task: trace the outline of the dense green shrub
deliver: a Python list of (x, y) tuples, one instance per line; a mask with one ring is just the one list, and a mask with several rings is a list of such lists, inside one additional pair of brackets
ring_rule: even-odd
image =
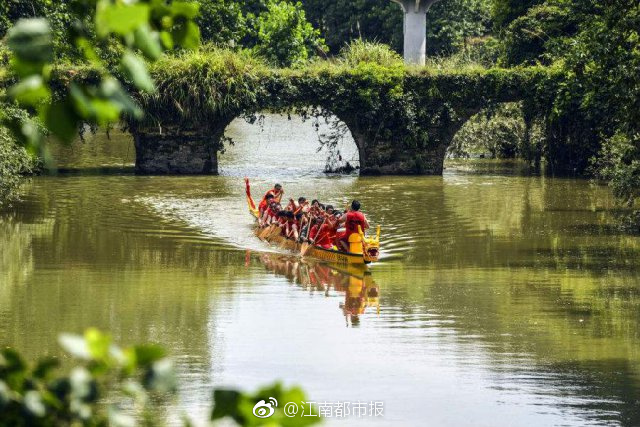
[(524, 64), (533, 64), (538, 62), (550, 64), (554, 58), (563, 53), (565, 39), (575, 34), (577, 30), (577, 17), (567, 3), (561, 0), (554, 2), (548, 2), (544, 4), (532, 7), (526, 14), (513, 20), (504, 31), (503, 38), (503, 45), (504, 53), (502, 59), (505, 65), (510, 66)]
[(496, 29), (499, 30), (505, 27), (515, 19), (525, 14), (530, 7), (541, 3), (545, 0), (491, 0), (492, 19)]
[(524, 118), (521, 103), (505, 103), (485, 110), (475, 115), (463, 125), (454, 138), (449, 149), (449, 154), (454, 157), (480, 157), (506, 159), (522, 158), (535, 164), (543, 144), (540, 126), (531, 122), (528, 128)]
[(319, 31), (315, 30), (307, 20), (301, 3), (291, 3), (280, 0), (270, 0), (267, 4), (267, 11), (257, 17), (256, 26), (258, 43), (255, 48), (258, 55), (262, 56), (269, 62), (277, 66), (288, 67), (304, 64), (308, 59), (325, 50), (324, 42), (320, 37)]
[(22, 182), (22, 176), (35, 172), (36, 164), (31, 155), (28, 154), (24, 147), (18, 146), (15, 140), (7, 128), (0, 127), (0, 206), (10, 203), (16, 200), (18, 195), (18, 190)]
[(605, 141), (597, 161), (597, 170), (599, 177), (610, 182), (614, 193), (618, 197), (628, 206), (633, 207), (638, 207), (638, 200), (640, 197), (640, 135), (636, 134), (633, 138), (621, 133), (618, 133)]
[[(5, 127), (0, 127), (0, 206), (12, 203), (17, 199), (19, 194), (18, 190), (22, 182), (22, 177), (37, 172), (40, 165), (38, 160), (23, 147), (19, 145), (11, 132)], [(27, 112), (10, 105), (0, 104), (0, 116), (15, 118), (26, 118)]]
[(578, 153), (586, 165), (591, 158), (596, 172), (600, 169), (599, 176), (610, 180), (617, 195), (629, 205), (637, 196), (637, 186), (635, 166), (640, 159), (640, 152), (637, 147), (640, 130), (640, 31), (640, 3), (635, 0), (621, 0), (611, 3), (592, 0), (575, 3), (574, 13), (581, 17), (577, 34), (562, 55), (566, 76), (565, 81), (558, 92), (550, 119), (551, 141), (558, 135), (562, 137), (557, 146), (561, 148), (565, 146), (574, 147), (568, 157), (573, 158)]
[(240, 3), (233, 0), (198, 0), (200, 7), (200, 15), (195, 19), (200, 28), (202, 38), (205, 41), (223, 46), (237, 46), (247, 33), (247, 23)]
[(369, 42), (358, 39), (352, 42), (341, 50), (339, 58), (339, 62), (346, 65), (354, 67), (363, 62), (373, 63), (388, 67), (402, 65), (403, 61), (402, 57), (395, 52), (387, 45), (374, 42)]
[(485, 36), (489, 33), (491, 25), (491, 8), (489, 0), (450, 0), (436, 2), (427, 13), (427, 54), (440, 56), (453, 54), (465, 49), (468, 39)]

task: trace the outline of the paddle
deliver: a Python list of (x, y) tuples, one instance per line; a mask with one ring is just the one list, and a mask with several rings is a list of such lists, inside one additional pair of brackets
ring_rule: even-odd
[(270, 224), (270, 225), (264, 228), (261, 232), (259, 236), (260, 239), (265, 240), (267, 240), (269, 236), (270, 237), (273, 232), (274, 227), (278, 229), (277, 225), (273, 224)]
[(307, 242), (311, 227), (311, 223), (310, 214), (307, 218), (307, 216), (305, 216), (307, 219), (307, 225), (306, 232), (304, 236), (303, 236), (301, 232), (300, 238), (303, 240), (300, 251), (302, 256), (306, 250), (307, 246), (308, 247), (309, 243)]
[(272, 229), (268, 235), (268, 239), (270, 239), (277, 236), (281, 234), (282, 230), (280, 226), (276, 224), (273, 224), (273, 228)]
[[(306, 242), (304, 242), (301, 248), (301, 256), (306, 256), (307, 254), (314, 245)], [(316, 238), (317, 238), (321, 230), (327, 219), (326, 215), (323, 221), (318, 229), (318, 233), (316, 234)]]

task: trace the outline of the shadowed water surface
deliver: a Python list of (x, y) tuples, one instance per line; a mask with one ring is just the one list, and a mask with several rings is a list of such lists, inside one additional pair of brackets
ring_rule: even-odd
[[(34, 178), (25, 190), (24, 201), (0, 216), (0, 344), (21, 347), (30, 357), (59, 353), (55, 338), (60, 331), (79, 332), (90, 326), (107, 329), (122, 343), (155, 341), (169, 348), (178, 365), (180, 385), (179, 400), (164, 409), (174, 423), (182, 411), (196, 420), (206, 420), (212, 387), (229, 385), (252, 389), (276, 379), (303, 386), (315, 402), (384, 401), (384, 417), (325, 420), (332, 425), (622, 425), (640, 425), (640, 240), (617, 232), (613, 212), (617, 209), (608, 190), (580, 180), (519, 175), (516, 167), (491, 163), (450, 162), (443, 177), (389, 177), (325, 176), (321, 172), (326, 154), (316, 153), (316, 136), (311, 124), (269, 115), (262, 128), (235, 121), (227, 132), (237, 141), (221, 158), (221, 177), (134, 176), (130, 172), (134, 154), (130, 139), (115, 133), (109, 141), (102, 135), (55, 153), (62, 167), (75, 173)], [(300, 262), (260, 243), (253, 235), (244, 197), (242, 176), (249, 175), (257, 195), (278, 180), (284, 185), (287, 195), (314, 197), (341, 206), (359, 197), (371, 222), (382, 225), (383, 259), (366, 274)], [(344, 158), (356, 156), (352, 141), (343, 146)]]

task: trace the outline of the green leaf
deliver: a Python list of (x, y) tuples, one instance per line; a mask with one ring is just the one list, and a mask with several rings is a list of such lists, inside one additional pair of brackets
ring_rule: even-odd
[(142, 403), (146, 401), (147, 395), (146, 391), (139, 382), (131, 380), (127, 380), (122, 387), (124, 394), (130, 397), (136, 401)]
[(214, 407), (211, 416), (211, 420), (221, 419), (228, 416), (234, 419), (237, 423), (242, 425), (244, 420), (238, 413), (238, 406), (242, 396), (242, 394), (235, 390), (216, 389), (213, 393)]
[(21, 19), (7, 32), (7, 43), (9, 47), (20, 60), (37, 63), (52, 61), (53, 55), (53, 45), (50, 27), (46, 19), (39, 18), (33, 19)]
[(90, 101), (91, 111), (93, 115), (92, 119), (99, 125), (102, 126), (118, 121), (122, 110), (120, 105), (110, 100), (95, 98)]
[(28, 367), (18, 352), (10, 348), (6, 348), (0, 352), (0, 367), (5, 371), (24, 371)]
[[(80, 121), (71, 103), (68, 99), (66, 99), (49, 105), (44, 112), (43, 117), (45, 125), (51, 132), (63, 142), (67, 143), (71, 142), (77, 133), (78, 122)], [(81, 351), (77, 357), (80, 357)], [(79, 349), (77, 345), (75, 349)]]
[(128, 114), (137, 119), (142, 117), (143, 113), (142, 111), (128, 94), (122, 87), (120, 83), (114, 78), (109, 77), (103, 80), (99, 88), (99, 95), (109, 99), (117, 104), (121, 110), (121, 112)]
[[(43, 137), (38, 124), (37, 125), (33, 119), (25, 119), (18, 123), (17, 134), (19, 140), (32, 155), (40, 155), (44, 154), (43, 149), (44, 148), (43, 141)], [(15, 135), (16, 129), (13, 130)]]
[(109, 425), (115, 427), (135, 427), (136, 423), (135, 419), (131, 416), (124, 413), (111, 405), (108, 410)]
[(199, 12), (199, 4), (195, 2), (174, 1), (170, 6), (171, 8), (171, 13), (175, 16), (183, 16), (188, 19), (193, 19), (198, 16)]
[(128, 5), (122, 4), (111, 4), (110, 2), (100, 1), (96, 11), (96, 29), (99, 36), (104, 37), (111, 33), (115, 33), (122, 36), (126, 36), (140, 26), (148, 23), (150, 14), (149, 5), (138, 3)]
[(87, 38), (83, 37), (78, 37), (75, 42), (76, 46), (82, 53), (85, 59), (86, 59), (93, 65), (97, 67), (102, 67), (102, 62), (95, 50), (91, 42)]
[(172, 32), (173, 38), (176, 43), (186, 49), (194, 49), (198, 47), (200, 43), (200, 31), (198, 26), (194, 22), (190, 21), (186, 21), (176, 26)]
[(145, 63), (136, 55), (129, 51), (126, 51), (122, 57), (121, 62), (121, 68), (124, 73), (134, 84), (138, 88), (146, 92), (151, 93), (155, 91), (155, 86), (153, 81), (150, 76)]
[(45, 85), (42, 77), (38, 75), (33, 75), (26, 78), (10, 88), (8, 92), (10, 96), (14, 98), (19, 103), (23, 105), (35, 107), (47, 101), (51, 93), (48, 87)]
[(45, 62), (34, 62), (26, 61), (14, 56), (10, 61), (10, 65), (11, 67), (19, 77), (24, 78), (34, 74), (43, 75), (47, 74), (47, 70), (48, 66)]
[(163, 45), (167, 50), (171, 50), (174, 48), (174, 44), (172, 35), (168, 32), (167, 31), (163, 31), (161, 32), (160, 33), (160, 39)]
[(71, 394), (72, 398), (82, 401), (89, 401), (96, 396), (96, 384), (89, 371), (82, 367), (76, 367), (71, 372), (69, 376), (69, 381), (71, 389)]
[(59, 361), (52, 357), (47, 357), (38, 361), (37, 365), (34, 369), (33, 374), (34, 377), (39, 379), (46, 380), (51, 372), (53, 370), (59, 366)]
[(74, 105), (76, 110), (80, 116), (85, 119), (89, 119), (94, 117), (95, 115), (94, 111), (92, 111), (91, 101), (81, 86), (74, 82), (72, 82), (69, 89), (70, 97)]
[(149, 60), (156, 60), (162, 55), (162, 50), (157, 33), (152, 33), (148, 25), (143, 25), (136, 29), (134, 33), (135, 46), (138, 47)]
[(111, 344), (111, 337), (108, 335), (101, 332), (95, 328), (88, 328), (84, 334), (84, 338), (87, 343), (90, 352), (94, 359), (101, 360), (106, 360), (109, 354), (109, 348)]
[(166, 351), (161, 347), (157, 345), (151, 344), (144, 345), (138, 345), (133, 347), (137, 367), (142, 367), (147, 366), (154, 362), (159, 360), (166, 356)]
[(7, 385), (4, 381), (0, 380), (0, 409), (1, 409), (9, 403), (11, 399), (11, 392), (8, 386)]

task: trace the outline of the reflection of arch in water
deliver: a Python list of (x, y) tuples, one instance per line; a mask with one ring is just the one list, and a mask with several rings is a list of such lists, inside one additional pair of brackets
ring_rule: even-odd
[[(365, 314), (368, 308), (375, 309), (376, 314), (380, 314), (380, 288), (375, 282), (370, 272), (361, 266), (350, 266), (340, 267), (330, 264), (319, 263), (290, 256), (262, 253), (256, 258), (269, 270), (288, 279), (306, 289), (322, 291), (327, 297), (332, 289), (337, 292), (344, 292), (345, 300), (339, 304), (348, 324), (357, 324), (361, 315)], [(246, 265), (250, 263), (250, 251), (247, 251)]]

